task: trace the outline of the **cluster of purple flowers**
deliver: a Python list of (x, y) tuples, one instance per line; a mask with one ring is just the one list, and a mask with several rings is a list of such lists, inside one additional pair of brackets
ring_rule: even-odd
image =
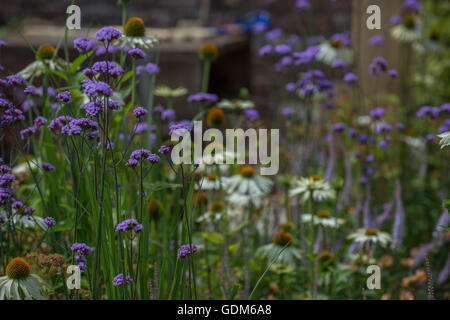
[(139, 118), (146, 115), (148, 112), (144, 107), (140, 106), (139, 106), (135, 108), (133, 112), (136, 118)]
[(56, 222), (54, 218), (50, 217), (46, 217), (45, 219), (44, 217), (44, 222), (47, 226), (49, 228), (54, 227), (56, 224)]
[[(450, 131), (450, 119), (448, 115), (450, 114), (450, 103), (444, 103), (441, 107), (435, 106), (424, 106), (419, 109), (416, 113), (416, 117), (420, 119), (424, 119), (428, 117), (435, 121), (429, 122), (434, 125), (439, 125), (437, 132), (439, 134)], [(442, 123), (438, 120), (441, 115), (445, 115), (448, 117)], [(427, 136), (427, 140), (433, 140), (434, 136), (432, 133)]]
[(70, 249), (78, 254), (75, 257), (75, 259), (78, 263), (78, 268), (79, 266), (81, 273), (82, 271), (83, 273), (87, 266), (86, 264), (88, 259), (85, 257), (92, 254), (92, 250), (89, 246), (84, 243), (74, 243)]
[(146, 57), (146, 55), (144, 51), (138, 48), (133, 48), (128, 51), (128, 54), (134, 59), (145, 59)]
[(145, 72), (146, 73), (149, 75), (159, 74), (160, 70), (159, 66), (153, 63), (148, 63), (144, 66), (138, 66), (136, 69), (136, 73), (139, 75)]
[(71, 95), (69, 91), (64, 91), (60, 93), (57, 95), (57, 99), (58, 98), (60, 102), (64, 102), (65, 103), (71, 102), (72, 98), (71, 100)]
[(11, 183), (15, 180), (15, 176), (10, 173), (11, 169), (6, 165), (0, 165), (0, 204), (5, 205), (12, 197), (13, 190), (10, 186)]
[(388, 63), (383, 57), (379, 56), (377, 57), (375, 57), (369, 66), (369, 71), (372, 76), (376, 77), (380, 76), (383, 72), (387, 72), (388, 70)]
[(37, 133), (46, 122), (47, 124), (47, 119), (41, 116), (37, 116), (39, 117), (35, 118), (33, 126), (27, 128), (20, 131), (20, 135), (22, 140), (31, 136)]
[(113, 91), (111, 87), (106, 83), (101, 81), (86, 79), (85, 78), (82, 82), (83, 93), (84, 93), (91, 98), (95, 98), (100, 95), (110, 97), (113, 95)]
[(139, 149), (133, 151), (130, 156), (130, 159), (127, 161), (126, 166), (131, 167), (136, 167), (139, 163), (140, 162), (144, 160), (148, 160), (151, 164), (157, 163), (161, 160), (159, 156), (152, 153), (148, 150), (144, 149)]
[(169, 154), (171, 149), (170, 147), (165, 145), (161, 145), (161, 146), (158, 151), (160, 153), (164, 155), (165, 155)]
[[(186, 244), (180, 246), (177, 259), (182, 259), (194, 253), (198, 250), (197, 246), (193, 244), (192, 245)], [(192, 251), (191, 253), (191, 249), (192, 247)]]
[(216, 96), (218, 95), (206, 93), (200, 92), (189, 96), (187, 100), (189, 103), (198, 102), (209, 102), (214, 103), (218, 101), (218, 97)]
[(95, 45), (95, 42), (91, 39), (87, 37), (80, 37), (74, 40), (74, 46), (77, 50), (77, 51), (81, 53), (85, 53), (93, 49)]
[(90, 76), (91, 77), (96, 74), (98, 73), (102, 73), (104, 75), (108, 74), (113, 77), (116, 78), (123, 74), (124, 70), (115, 62), (111, 61), (96, 61), (89, 70), (93, 71), (92, 72), (88, 71), (86, 71)]
[(55, 167), (49, 163), (42, 163), (41, 165), (42, 169), (46, 172), (53, 172), (55, 171)]
[(135, 219), (127, 219), (118, 224), (115, 229), (115, 232), (122, 232), (129, 231), (133, 231), (136, 233), (138, 233), (143, 230), (143, 225), (138, 223)]
[(175, 134), (180, 136), (187, 132), (189, 132), (191, 129), (191, 122), (188, 120), (181, 120), (181, 121), (169, 123), (169, 135)]
[[(6, 127), (15, 123), (21, 122), (21, 121), (25, 120), (24, 112), (20, 109), (15, 107), (13, 103), (9, 100), (0, 95), (0, 110), (4, 110), (0, 118), (0, 127)], [(2, 80), (1, 78), (0, 81)]]
[(100, 29), (100, 30), (96, 32), (95, 37), (97, 41), (104, 42), (108, 43), (121, 37), (122, 36), (121, 32), (116, 29), (112, 27), (104, 27)]
[(291, 83), (287, 88), (290, 92), (295, 90), (300, 89), (300, 93), (306, 97), (309, 97), (313, 95), (318, 92), (324, 92), (331, 95), (334, 87), (334, 83), (326, 78), (324, 73), (320, 70), (310, 70), (304, 74), (302, 79), (299, 80), (295, 83)]
[(404, 11), (406, 12), (415, 13), (419, 13), (422, 9), (423, 7), (420, 1), (418, 0), (405, 0), (402, 6)]
[(250, 121), (256, 121), (260, 119), (260, 115), (258, 111), (259, 110), (253, 109), (245, 109), (245, 117)]
[(97, 122), (94, 121), (90, 119), (84, 118), (81, 118), (77, 119), (72, 119), (65, 125), (61, 128), (61, 133), (70, 136), (77, 136), (81, 135), (82, 132), (86, 132), (84, 133), (90, 132), (97, 131), (99, 127)]
[(164, 121), (164, 120), (173, 121), (176, 119), (176, 113), (174, 109), (166, 109), (161, 106), (156, 106), (153, 110), (160, 113), (160, 119)]
[(114, 277), (113, 281), (113, 285), (117, 287), (117, 286), (121, 286), (125, 284), (124, 283), (128, 285), (129, 284), (132, 282), (133, 282), (133, 280), (130, 276), (126, 276), (125, 279), (125, 283), (124, 280), (124, 276), (121, 272), (121, 274), (119, 274), (115, 277)]

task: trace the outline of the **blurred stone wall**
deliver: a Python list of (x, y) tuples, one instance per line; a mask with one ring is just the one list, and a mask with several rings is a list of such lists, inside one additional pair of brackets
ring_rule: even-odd
[[(214, 25), (232, 22), (250, 11), (259, 10), (265, 10), (272, 13), (274, 24), (294, 32), (298, 30), (302, 23), (295, 9), (295, 0), (210, 0), (211, 8), (209, 23)], [(161, 27), (173, 27), (181, 19), (198, 19), (200, 14), (199, 9), (203, 0), (132, 0), (129, 6), (128, 16), (141, 16), (148, 26)], [(46, 1), (42, 0), (18, 0), (10, 1), (5, 5), (6, 0), (2, 0), (0, 8), (0, 26), (4, 26), (10, 22), (18, 21), (28, 18), (47, 20), (52, 23), (59, 24), (64, 24), (66, 6), (71, 5), (71, 0)], [(310, 21), (314, 21), (314, 29), (320, 33), (330, 33), (350, 27), (350, 0), (310, 0), (314, 8), (313, 13), (306, 16)], [(121, 24), (121, 9), (116, 0), (79, 0), (75, 3), (80, 6), (82, 13), (82, 25), (87, 26), (111, 24)]]

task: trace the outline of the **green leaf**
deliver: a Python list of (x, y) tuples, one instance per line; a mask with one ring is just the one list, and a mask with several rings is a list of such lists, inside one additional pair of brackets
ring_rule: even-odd
[(75, 73), (79, 66), (91, 55), (92, 55), (93, 51), (93, 49), (86, 54), (79, 55), (71, 64), (70, 67), (70, 73)]
[(215, 243), (219, 243), (218, 244), (222, 243), (222, 241), (223, 239), (221, 234), (216, 232), (211, 232), (213, 233), (202, 233), (201, 236), (208, 241)]

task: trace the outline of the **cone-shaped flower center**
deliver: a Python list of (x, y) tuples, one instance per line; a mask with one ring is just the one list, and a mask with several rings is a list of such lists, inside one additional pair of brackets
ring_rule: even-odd
[(207, 124), (211, 127), (219, 127), (223, 125), (225, 121), (225, 114), (223, 110), (218, 107), (212, 107), (207, 116)]
[(331, 216), (331, 214), (327, 211), (320, 211), (316, 213), (316, 216), (319, 218), (330, 218)]
[(288, 232), (280, 232), (276, 234), (273, 239), (273, 242), (280, 246), (285, 246), (291, 242), (293, 238), (291, 234)]
[(217, 175), (215, 174), (211, 174), (207, 176), (207, 179), (211, 181), (215, 181), (217, 179)]
[(211, 211), (216, 212), (220, 212), (225, 206), (224, 202), (220, 201), (213, 201), (211, 204)]
[(46, 44), (42, 45), (41, 45), (36, 52), (36, 55), (37, 57), (45, 60), (46, 59), (50, 59), (54, 56), (55, 50), (55, 49), (53, 46)]
[(155, 219), (156, 220), (160, 218), (163, 213), (163, 207), (160, 201), (156, 199), (152, 199), (148, 202), (147, 206), (148, 214), (149, 214), (151, 219)]
[(16, 257), (10, 261), (6, 268), (6, 272), (7, 276), (11, 279), (22, 279), (26, 278), (30, 275), (31, 269), (29, 264), (25, 259), (18, 257)]
[(214, 60), (217, 58), (219, 53), (217, 48), (214, 44), (210, 43), (205, 43), (200, 50), (199, 55), (201, 59)]
[(249, 178), (253, 177), (255, 175), (255, 171), (253, 167), (248, 166), (244, 166), (240, 168), (240, 175), (244, 177)]
[(133, 17), (129, 19), (128, 20), (125, 25), (124, 30), (125, 35), (129, 37), (143, 37), (145, 34), (145, 27), (144, 23), (142, 19), (137, 17)]
[(378, 233), (377, 229), (373, 228), (368, 228), (367, 230), (366, 228), (365, 234), (368, 236), (376, 236)]

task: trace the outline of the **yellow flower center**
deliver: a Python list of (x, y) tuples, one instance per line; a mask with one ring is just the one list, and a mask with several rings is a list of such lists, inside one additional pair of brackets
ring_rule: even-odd
[(6, 275), (11, 279), (22, 279), (26, 278), (30, 275), (31, 269), (31, 268), (28, 262), (24, 259), (20, 257), (16, 257), (10, 261), (6, 268)]
[(218, 107), (213, 107), (209, 112), (206, 119), (207, 120), (207, 124), (211, 127), (219, 127), (223, 125), (225, 121), (225, 114), (223, 110)]
[(323, 250), (319, 255), (318, 259), (318, 263), (320, 264), (324, 264), (330, 262), (334, 259), (334, 255), (330, 252), (326, 250)]
[(343, 41), (337, 40), (330, 40), (329, 42), (332, 47), (337, 48), (341, 47), (343, 43), (341, 42)]
[(218, 55), (219, 54), (218, 49), (214, 44), (210, 43), (205, 43), (200, 50), (199, 53), (200, 58), (213, 61), (213, 60), (217, 59)]
[(413, 29), (415, 26), (415, 16), (410, 14), (411, 15), (406, 16), (403, 20), (403, 24), (406, 28), (411, 29)]
[(291, 234), (288, 232), (280, 232), (276, 234), (273, 239), (273, 242), (280, 246), (285, 246), (291, 243), (293, 238)]
[(313, 180), (316, 181), (320, 181), (324, 179), (319, 175), (315, 174), (311, 174), (313, 175), (309, 175), (308, 178)]
[(216, 212), (220, 212), (225, 206), (224, 202), (220, 201), (213, 201), (211, 204), (211, 211)]
[(155, 199), (152, 199), (148, 202), (147, 207), (148, 213), (151, 219), (158, 220), (162, 215), (164, 210), (163, 206), (159, 200)]
[(432, 30), (429, 36), (432, 41), (438, 41), (440, 38), (440, 32), (437, 30)]
[(281, 225), (280, 227), (283, 232), (287, 232), (293, 228), (293, 223), (291, 222), (287, 222), (282, 224)]
[(196, 192), (193, 197), (193, 200), (196, 205), (206, 205), (208, 201), (208, 197), (207, 193), (203, 191), (198, 191), (200, 192)]
[(217, 175), (215, 174), (211, 174), (207, 176), (207, 179), (211, 181), (215, 181), (217, 179)]
[(250, 178), (254, 176), (255, 175), (255, 171), (253, 167), (248, 166), (244, 166), (240, 168), (240, 175), (246, 178)]
[(366, 228), (365, 235), (370, 236), (376, 236), (378, 233), (377, 229), (373, 228), (368, 228), (367, 230)]
[(124, 30), (125, 35), (129, 37), (143, 37), (145, 34), (145, 27), (144, 23), (142, 19), (137, 17), (133, 17), (129, 19), (128, 20), (125, 25)]
[(55, 48), (53, 46), (46, 44), (44, 44), (39, 47), (36, 53), (36, 56), (39, 58), (46, 60), (46, 59), (50, 59), (54, 56), (55, 52)]
[(327, 211), (320, 211), (316, 213), (316, 216), (319, 218), (324, 218), (322, 219), (329, 218), (331, 217), (331, 214)]

